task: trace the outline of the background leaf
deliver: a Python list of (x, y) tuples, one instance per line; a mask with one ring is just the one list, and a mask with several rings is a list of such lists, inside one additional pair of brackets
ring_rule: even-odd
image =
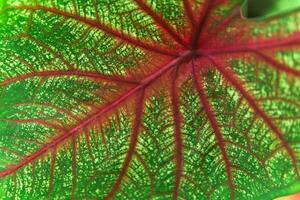
[(300, 2), (298, 1), (277, 0), (267, 0), (263, 1), (255, 0), (246, 0), (242, 8), (243, 16), (245, 16), (249, 18), (264, 18), (271, 17), (277, 15), (281, 13), (292, 11), (296, 11), (300, 9)]

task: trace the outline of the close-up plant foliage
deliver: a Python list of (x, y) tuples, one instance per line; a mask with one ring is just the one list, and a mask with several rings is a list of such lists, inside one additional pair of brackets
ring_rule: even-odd
[(77, 199), (158, 200), (244, 200), (271, 199), (300, 192), (299, 168), (300, 142), (300, 10), (296, 1), (278, 1), (212, 0), (0, 0), (0, 199), (9, 200)]

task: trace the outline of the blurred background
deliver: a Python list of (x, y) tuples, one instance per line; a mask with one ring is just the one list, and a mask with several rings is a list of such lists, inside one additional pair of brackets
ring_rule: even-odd
[(244, 16), (248, 18), (265, 18), (280, 14), (281, 13), (290, 11), (295, 9), (300, 11), (300, 0), (245, 0), (245, 3), (242, 10)]

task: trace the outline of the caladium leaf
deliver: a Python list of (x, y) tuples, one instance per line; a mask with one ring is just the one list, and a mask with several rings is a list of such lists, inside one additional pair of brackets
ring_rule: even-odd
[(242, 18), (239, 11), (243, 0), (85, 0), (8, 0), (1, 3), (0, 27), (0, 194), (2, 199), (209, 199), (271, 199), (278, 196), (299, 191), (300, 121), (300, 13), (294, 10), (265, 20), (256, 21)]

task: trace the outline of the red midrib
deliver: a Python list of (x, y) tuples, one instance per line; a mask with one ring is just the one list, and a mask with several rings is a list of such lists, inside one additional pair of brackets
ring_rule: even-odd
[(103, 115), (116, 108), (127, 100), (135, 95), (139, 91), (145, 89), (154, 82), (162, 76), (173, 67), (176, 66), (190, 58), (191, 54), (191, 51), (187, 51), (177, 58), (173, 60), (163, 67), (148, 76), (141, 81), (140, 84), (124, 93), (114, 101), (107, 104), (101, 109), (89, 117), (84, 120), (79, 124), (74, 127), (68, 131), (63, 133), (56, 138), (50, 142), (41, 147), (40, 149), (29, 156), (22, 160), (17, 164), (10, 167), (0, 172), (0, 176), (2, 178), (15, 172), (21, 168), (33, 162), (46, 153), (50, 150), (56, 148), (60, 144), (75, 136), (81, 130), (91, 124), (98, 119)]

